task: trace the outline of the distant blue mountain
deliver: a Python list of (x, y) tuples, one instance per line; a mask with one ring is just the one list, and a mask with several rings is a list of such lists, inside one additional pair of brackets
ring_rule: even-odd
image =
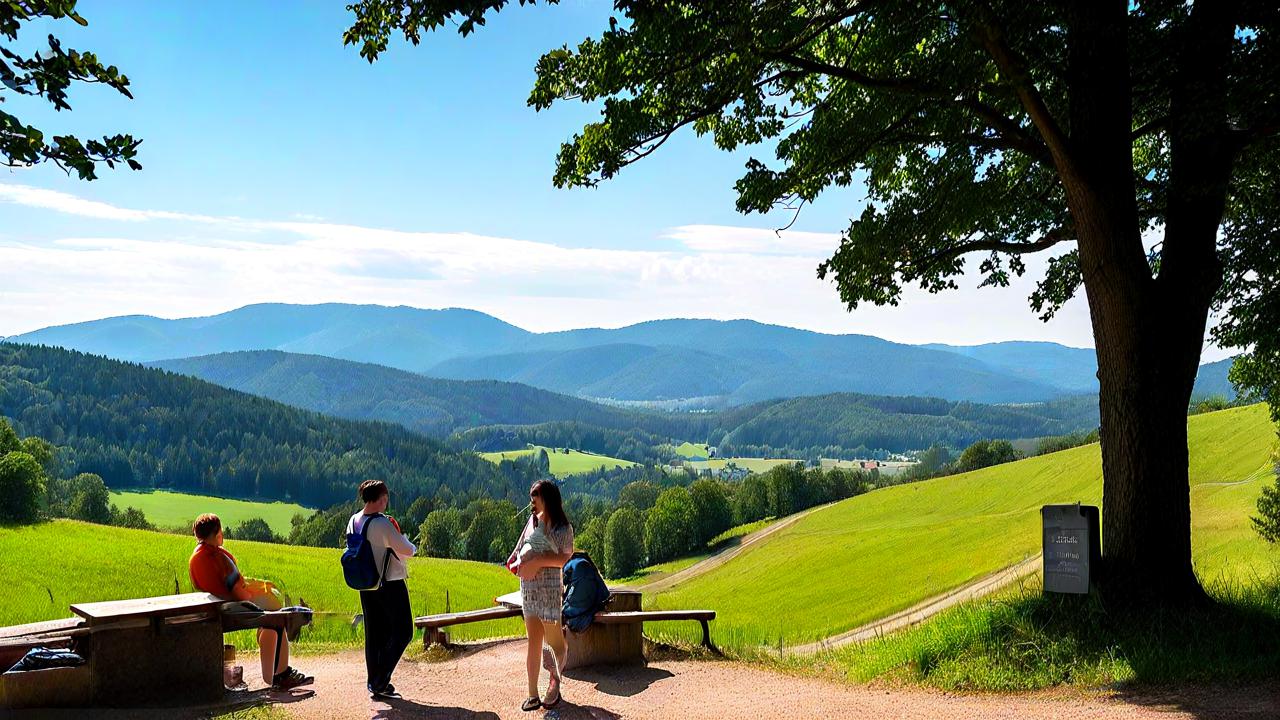
[(1214, 396), (1222, 396), (1232, 400), (1236, 397), (1236, 392), (1227, 375), (1235, 358), (1230, 358), (1206, 364), (1200, 366), (1192, 394), (1192, 399), (1202, 399)]
[(55, 345), (124, 360), (146, 362), (249, 350), (275, 350), (371, 363), (443, 378), (515, 381), (574, 396), (633, 401), (706, 398), (709, 405), (731, 406), (777, 398), (846, 392), (901, 396), (925, 396), (985, 403), (1039, 402), (1096, 389), (1093, 351), (1047, 343), (1013, 342), (968, 347), (904, 345), (865, 335), (832, 335), (745, 320), (723, 321), (688, 319), (655, 320), (615, 329), (591, 328), (536, 334), (476, 311), (461, 309), (427, 310), (405, 307), (336, 304), (312, 305), (265, 304), (248, 306), (210, 317), (169, 320), (146, 316), (127, 316), (49, 328), (9, 338), (11, 342)]

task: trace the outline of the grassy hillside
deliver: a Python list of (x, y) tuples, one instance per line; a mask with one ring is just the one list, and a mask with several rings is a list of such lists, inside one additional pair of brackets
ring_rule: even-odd
[[(195, 541), (186, 537), (61, 520), (37, 525), (0, 530), (0, 587), (5, 587), (5, 602), (0, 604), (0, 625), (17, 624), (70, 616), (68, 606), (72, 603), (172, 594), (192, 591), (186, 566)], [(344, 584), (336, 550), (229, 541), (226, 546), (246, 576), (272, 580), (296, 602), (302, 599), (321, 614), (302, 639), (304, 647), (356, 645), (361, 642), (361, 630), (351, 628), (352, 615), (359, 611), (359, 595)], [(518, 588), (517, 579), (501, 566), (463, 561), (411, 558), (409, 585), (414, 614), (444, 612), (446, 589), (454, 611), (491, 606), (493, 598)], [(518, 619), (461, 626), (453, 630), (458, 639), (519, 634)], [(236, 633), (236, 643), (252, 645), (250, 633)]]
[[(646, 602), (653, 608), (708, 607), (719, 611), (717, 635), (728, 644), (795, 642), (824, 637), (884, 616), (1036, 554), (1040, 550), (1039, 509), (1042, 504), (1078, 501), (1097, 504), (1102, 496), (1099, 447), (1090, 445), (969, 473), (879, 490), (817, 511), (721, 567)], [(1191, 458), (1194, 563), (1203, 579), (1269, 576), (1277, 571), (1280, 555), (1252, 532), (1247, 519), (1263, 484), (1270, 481), (1268, 454), (1276, 436), (1264, 406), (1258, 405), (1189, 418)]]
[(150, 522), (160, 528), (188, 527), (199, 514), (209, 512), (217, 514), (225, 527), (233, 527), (251, 518), (263, 518), (277, 535), (287, 536), (292, 528), (291, 521), (295, 514), (309, 515), (313, 511), (298, 504), (279, 502), (257, 502), (166, 491), (111, 491), (111, 502), (121, 508), (134, 507), (142, 511)]
[(570, 475), (588, 472), (601, 468), (628, 467), (637, 464), (630, 461), (571, 449), (568, 453), (558, 452), (552, 449), (536, 446), (520, 450), (498, 452), (480, 453), (480, 456), (494, 463), (498, 463), (505, 459), (512, 459), (529, 456), (542, 449), (546, 449), (548, 453), (551, 473), (557, 477), (565, 477)]

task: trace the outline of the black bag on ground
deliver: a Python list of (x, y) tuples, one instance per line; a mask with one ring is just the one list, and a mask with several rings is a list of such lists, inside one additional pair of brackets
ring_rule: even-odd
[(53, 668), (72, 667), (83, 665), (86, 661), (83, 657), (71, 651), (40, 647), (32, 649), (6, 672), (20, 672)]
[(584, 632), (590, 626), (595, 614), (604, 608), (609, 598), (609, 591), (597, 568), (585, 552), (575, 552), (563, 569), (563, 580), (564, 592), (562, 608), (562, 625), (575, 632)]

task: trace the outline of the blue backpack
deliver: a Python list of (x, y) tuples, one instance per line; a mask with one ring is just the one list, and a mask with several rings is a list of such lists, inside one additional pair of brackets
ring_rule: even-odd
[(583, 552), (575, 552), (563, 569), (563, 580), (564, 592), (562, 608), (562, 621), (564, 626), (574, 632), (583, 632), (587, 630), (594, 618), (595, 613), (603, 610), (609, 599), (610, 593), (598, 570), (587, 554)]
[(380, 573), (373, 556), (373, 548), (367, 537), (368, 528), (375, 519), (382, 517), (381, 513), (365, 517), (359, 533), (348, 533), (346, 537), (346, 547), (341, 557), (341, 563), (346, 584), (353, 589), (363, 591), (378, 589), (381, 585), (392, 550), (387, 548), (382, 567), (382, 572)]

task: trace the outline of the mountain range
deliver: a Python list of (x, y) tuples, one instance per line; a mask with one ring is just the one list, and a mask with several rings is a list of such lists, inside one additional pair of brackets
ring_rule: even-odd
[[(708, 407), (728, 407), (769, 399), (847, 392), (881, 395), (921, 396), (985, 403), (1038, 402), (1096, 390), (1094, 351), (1051, 343), (1009, 342), (963, 347), (944, 345), (913, 346), (857, 334), (834, 335), (744, 320), (723, 321), (688, 319), (655, 320), (615, 329), (592, 328), (543, 333), (530, 332), (478, 311), (335, 304), (311, 305), (262, 304), (248, 306), (214, 316), (168, 320), (149, 316), (125, 316), (47, 328), (9, 338), (9, 342), (53, 345), (123, 360), (150, 362), (238, 351), (277, 350), (381, 365), (438, 378), (517, 382), (581, 398), (642, 402), (697, 398)], [(1225, 380), (1225, 367), (1215, 363), (1211, 385), (1219, 388)]]

